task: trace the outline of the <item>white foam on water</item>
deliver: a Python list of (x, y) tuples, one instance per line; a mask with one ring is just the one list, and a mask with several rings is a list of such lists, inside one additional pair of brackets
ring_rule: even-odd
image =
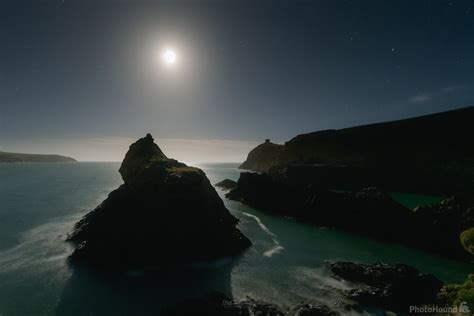
[(71, 231), (75, 222), (78, 220), (78, 216), (70, 216), (72, 217), (57, 218), (45, 224), (33, 228), (25, 232), (20, 236), (18, 244), (11, 248), (0, 251), (0, 273), (4, 273), (21, 270), (30, 271), (32, 267), (43, 269), (52, 269), (56, 263), (63, 263), (72, 251), (72, 247), (68, 243), (64, 242), (66, 238), (67, 233)]
[(276, 254), (280, 253), (281, 251), (285, 249), (280, 243), (278, 240), (276, 235), (261, 221), (259, 217), (255, 216), (255, 215), (244, 212), (240, 213), (248, 217), (253, 218), (261, 229), (272, 238), (273, 243), (273, 247), (265, 251), (263, 254), (266, 257), (271, 257)]
[(268, 229), (268, 227), (264, 225), (260, 218), (256, 216), (245, 212), (240, 212), (244, 215), (248, 217), (250, 217), (254, 219), (262, 230), (266, 232), (266, 233), (272, 237), (276, 238), (276, 235)]
[(284, 250), (284, 247), (279, 244), (278, 242), (279, 241), (273, 240), (276, 241), (276, 245), (272, 248), (264, 252), (263, 255), (267, 257), (271, 257), (275, 254), (277, 254)]
[(304, 266), (295, 266), (289, 270), (290, 279), (287, 281), (291, 288), (291, 292), (300, 297), (304, 301), (312, 302), (328, 306), (344, 315), (370, 315), (365, 312), (360, 313), (354, 310), (344, 310), (343, 305), (353, 303), (343, 295), (343, 292), (352, 289), (351, 285), (347, 282), (335, 278), (324, 268), (312, 268)]
[(325, 269), (321, 268), (313, 268), (301, 266), (293, 268), (291, 272), (292, 277), (293, 277), (299, 281), (309, 284), (313, 287), (320, 289), (327, 289), (329, 288), (341, 290), (348, 290), (353, 289), (347, 282), (331, 277)]

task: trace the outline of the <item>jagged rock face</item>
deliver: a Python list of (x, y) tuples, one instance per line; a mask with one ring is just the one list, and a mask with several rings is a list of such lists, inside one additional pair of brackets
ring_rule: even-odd
[(123, 179), (126, 183), (132, 181), (134, 177), (139, 177), (141, 172), (154, 162), (166, 162), (170, 161), (157, 145), (153, 142), (155, 141), (149, 133), (143, 138), (138, 140), (138, 141), (131, 145), (123, 161), (119, 171)]
[(129, 150), (121, 166), (120, 171), (125, 183), (109, 194), (108, 198), (76, 224), (75, 229), (68, 239), (78, 246), (70, 258), (71, 262), (83, 262), (117, 269), (143, 268), (206, 260), (235, 255), (249, 246), (250, 242), (236, 227), (238, 221), (226, 208), (202, 170), (188, 166), (175, 160), (167, 158), (154, 142), (150, 134), (130, 146)]

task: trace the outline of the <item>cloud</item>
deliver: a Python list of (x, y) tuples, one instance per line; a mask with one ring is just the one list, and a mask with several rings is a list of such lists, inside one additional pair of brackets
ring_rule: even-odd
[(421, 93), (412, 97), (410, 100), (411, 103), (417, 103), (417, 104), (430, 102), (433, 99), (431, 95), (427, 94), (421, 94)]
[(471, 85), (463, 84), (459, 84), (457, 85), (453, 85), (442, 88), (436, 91), (432, 91), (429, 93), (419, 93), (410, 98), (409, 101), (410, 103), (419, 104), (427, 103), (432, 101), (436, 99), (443, 100), (455, 93), (460, 93), (464, 91), (470, 90)]
[(457, 91), (466, 90), (468, 88), (467, 85), (452, 85), (454, 86), (449, 86), (445, 88), (443, 88), (443, 92), (446, 93), (452, 93)]

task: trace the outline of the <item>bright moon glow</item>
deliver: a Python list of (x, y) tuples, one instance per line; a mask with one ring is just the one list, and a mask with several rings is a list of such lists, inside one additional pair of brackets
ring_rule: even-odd
[(175, 64), (177, 60), (177, 55), (175, 51), (170, 49), (168, 49), (164, 51), (162, 55), (162, 58), (165, 63), (171, 65), (171, 64)]

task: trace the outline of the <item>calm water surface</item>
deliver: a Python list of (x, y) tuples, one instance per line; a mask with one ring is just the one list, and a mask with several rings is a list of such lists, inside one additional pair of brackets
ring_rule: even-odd
[[(109, 192), (122, 183), (118, 170), (119, 163), (35, 164), (26, 164), (0, 164), (0, 312), (1, 316), (18, 315), (96, 315), (151, 314), (158, 312), (162, 306), (186, 296), (198, 295), (204, 291), (218, 290), (232, 296), (237, 300), (250, 296), (285, 305), (295, 304), (303, 300), (333, 304), (341, 299), (340, 290), (350, 288), (350, 284), (330, 278), (325, 265), (325, 261), (348, 260), (368, 263), (378, 261), (407, 263), (432, 274), (447, 282), (461, 281), (474, 267), (470, 265), (437, 257), (397, 245), (386, 244), (329, 229), (320, 228), (265, 214), (234, 201), (225, 200), (226, 205), (240, 221), (240, 229), (253, 241), (253, 246), (238, 258), (232, 261), (217, 262), (211, 267), (203, 267), (196, 273), (180, 271), (151, 275), (138, 271), (131, 271), (121, 278), (112, 279), (89, 271), (77, 269), (73, 271), (65, 262), (72, 250), (63, 240), (77, 220), (103, 200)], [(237, 179), (239, 175), (237, 164), (217, 163), (199, 165), (206, 173), (213, 184), (225, 178)], [(414, 197), (409, 197), (411, 204)]]

